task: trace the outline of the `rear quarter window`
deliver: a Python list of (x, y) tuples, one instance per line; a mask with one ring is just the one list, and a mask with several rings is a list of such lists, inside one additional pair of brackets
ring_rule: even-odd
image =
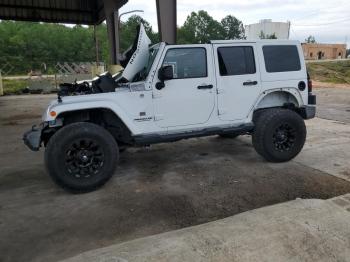
[(292, 71), (301, 71), (301, 66), (299, 54), (297, 46), (293, 45), (267, 45), (263, 47), (263, 51), (266, 71), (269, 73), (285, 72)]

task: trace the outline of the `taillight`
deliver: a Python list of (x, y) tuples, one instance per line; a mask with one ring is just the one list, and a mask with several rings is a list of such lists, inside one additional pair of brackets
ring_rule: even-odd
[(311, 93), (312, 91), (313, 86), (312, 85), (312, 81), (310, 76), (308, 72), (307, 74), (308, 86), (308, 92)]
[(308, 92), (311, 93), (312, 91), (312, 80), (310, 79), (308, 79)]

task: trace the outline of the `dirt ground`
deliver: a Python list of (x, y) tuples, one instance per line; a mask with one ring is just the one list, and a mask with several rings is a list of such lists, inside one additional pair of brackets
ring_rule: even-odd
[[(24, 146), (21, 140), (22, 134), (34, 123), (40, 122), (40, 116), (47, 104), (54, 96), (32, 96), (4, 97), (0, 99), (0, 261), (56, 261), (73, 256), (85, 251), (129, 240), (215, 220), (257, 208), (299, 198), (318, 198), (325, 199), (350, 192), (350, 183), (297, 161), (281, 164), (267, 163), (255, 153), (249, 137), (244, 136), (234, 140), (212, 137), (195, 139), (168, 144), (162, 144), (146, 148), (129, 149), (121, 155), (120, 164), (114, 177), (104, 188), (92, 193), (80, 195), (69, 194), (54, 185), (46, 174), (43, 163), (43, 152), (33, 153)], [(340, 91), (333, 89), (317, 89), (318, 99), (322, 103), (319, 116), (323, 118), (334, 119), (350, 124), (348, 109), (349, 105), (350, 90)], [(312, 142), (308, 142), (307, 148), (312, 147)]]

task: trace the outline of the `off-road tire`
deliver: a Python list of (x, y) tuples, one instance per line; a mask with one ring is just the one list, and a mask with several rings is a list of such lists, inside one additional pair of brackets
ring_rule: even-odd
[(307, 133), (304, 121), (297, 113), (291, 110), (275, 108), (277, 109), (268, 109), (260, 111), (257, 117), (254, 118), (255, 128), (252, 137), (252, 143), (257, 153), (270, 162), (285, 162), (291, 160), (299, 154), (305, 143)]
[(64, 189), (73, 193), (85, 193), (95, 190), (105, 184), (112, 176), (115, 170), (119, 155), (118, 145), (112, 135), (104, 128), (95, 124), (84, 122), (80, 122), (67, 125), (59, 130), (50, 138), (45, 151), (45, 164), (48, 171), (54, 182)]

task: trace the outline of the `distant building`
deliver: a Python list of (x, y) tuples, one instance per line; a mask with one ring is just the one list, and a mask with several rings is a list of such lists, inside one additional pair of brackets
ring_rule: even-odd
[(245, 33), (248, 41), (249, 40), (253, 40), (260, 39), (262, 35), (267, 37), (270, 36), (274, 35), (279, 39), (289, 39), (290, 31), (290, 22), (274, 22), (273, 23), (271, 19), (263, 19), (265, 20), (260, 20), (260, 22), (259, 23), (247, 25), (245, 28)]
[(331, 44), (309, 43), (303, 43), (302, 46), (304, 54), (305, 59), (310, 60), (335, 59), (342, 59), (346, 58), (346, 44)]

